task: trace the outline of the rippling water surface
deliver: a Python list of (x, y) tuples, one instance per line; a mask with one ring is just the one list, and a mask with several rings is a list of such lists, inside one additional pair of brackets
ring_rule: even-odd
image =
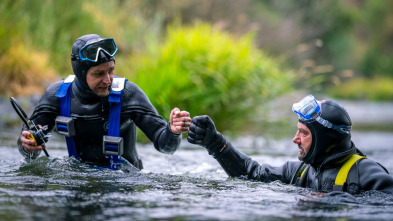
[[(207, 154), (206, 150), (190, 145), (184, 140), (180, 148), (175, 154), (170, 156), (159, 153), (150, 145), (138, 144), (138, 149), (144, 163), (145, 170), (139, 171), (131, 167), (126, 167), (122, 170), (116, 171), (88, 166), (72, 160), (68, 158), (65, 144), (60, 137), (51, 140), (48, 146), (49, 158), (43, 156), (32, 162), (24, 162), (16, 147), (16, 131), (3, 131), (0, 138), (1, 142), (0, 147), (1, 154), (0, 167), (0, 220), (210, 220), (313, 220), (317, 218), (321, 220), (391, 220), (393, 215), (393, 196), (374, 192), (368, 192), (355, 197), (321, 196), (307, 190), (275, 182), (269, 184), (228, 178), (217, 162)], [(260, 162), (279, 165), (288, 160), (296, 160), (297, 148), (291, 143), (291, 139), (267, 142), (261, 137), (245, 137), (232, 142), (241, 150)], [(393, 169), (393, 133), (366, 133), (355, 132), (352, 137), (358, 147), (366, 153), (370, 158), (380, 162), (392, 173)]]

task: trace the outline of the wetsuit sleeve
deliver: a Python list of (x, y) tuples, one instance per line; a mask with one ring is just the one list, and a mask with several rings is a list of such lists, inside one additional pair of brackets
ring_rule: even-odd
[(270, 182), (278, 180), (284, 183), (290, 183), (295, 173), (301, 162), (286, 162), (283, 166), (276, 167), (266, 164), (260, 164), (232, 146), (233, 145), (228, 141), (227, 148), (219, 154), (213, 154), (213, 156), (219, 163), (228, 175), (232, 177), (236, 177), (265, 182)]
[(53, 84), (49, 86), (41, 97), (33, 113), (30, 118), (36, 125), (43, 125), (41, 126), (47, 125), (48, 127), (48, 131), (52, 131), (52, 128), (53, 130), (55, 124), (55, 120), (58, 115), (60, 115), (60, 99), (56, 97), (55, 96), (56, 93), (62, 82), (60, 81), (58, 82)]
[(393, 176), (386, 171), (382, 166), (377, 163), (373, 161), (368, 159), (364, 159), (359, 162), (359, 179), (361, 190), (367, 191), (368, 190), (376, 190), (393, 194)]
[(155, 148), (159, 151), (163, 153), (172, 154), (177, 150), (180, 144), (181, 140), (181, 136), (172, 132), (170, 128), (169, 122), (165, 121), (163, 117), (159, 115), (157, 111), (151, 103), (146, 95), (137, 85), (133, 83), (128, 81), (125, 88), (123, 99), (122, 113), (130, 116), (135, 123), (141, 130), (153, 143)]

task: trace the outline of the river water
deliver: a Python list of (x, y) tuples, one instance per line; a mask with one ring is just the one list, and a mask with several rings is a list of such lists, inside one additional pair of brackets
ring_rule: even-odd
[[(116, 171), (88, 166), (69, 158), (63, 136), (53, 135), (48, 144), (49, 159), (43, 155), (31, 162), (25, 161), (19, 153), (16, 145), (19, 129), (7, 127), (7, 121), (16, 117), (9, 104), (3, 106), (0, 136), (0, 220), (107, 220), (282, 220), (393, 220), (393, 196), (376, 192), (368, 192), (352, 197), (346, 197), (319, 195), (308, 190), (276, 182), (266, 183), (229, 178), (215, 160), (202, 148), (190, 144), (184, 139), (179, 149), (172, 155), (165, 155), (157, 152), (151, 144), (138, 144), (137, 147), (145, 167), (141, 172), (131, 167), (125, 167), (121, 170)], [(291, 142), (292, 138), (287, 135), (278, 139), (266, 139), (261, 136), (245, 136), (231, 141), (236, 147), (259, 162), (278, 166), (289, 160), (297, 160), (297, 147)], [(393, 131), (353, 131), (352, 138), (356, 145), (370, 158), (381, 163), (392, 173), (393, 169)], [(348, 111), (355, 121), (368, 120), (362, 117), (374, 113), (373, 122), (393, 123), (389, 114), (393, 113), (393, 104), (376, 105), (347, 103)], [(368, 113), (362, 113), (366, 106)], [(288, 116), (293, 117), (289, 111)]]
[[(49, 158), (42, 156), (30, 163), (23, 160), (16, 147), (17, 130), (4, 131), (0, 133), (2, 159), (0, 161), (0, 220), (210, 220), (313, 220), (317, 218), (321, 220), (391, 220), (393, 215), (393, 196), (376, 192), (367, 192), (355, 197), (340, 198), (333, 196), (322, 196), (310, 191), (277, 182), (269, 183), (254, 182), (237, 179), (229, 179), (216, 161), (203, 149), (189, 144), (183, 139), (180, 149), (173, 155), (165, 155), (157, 152), (151, 144), (138, 144), (138, 150), (146, 168), (141, 171), (128, 167), (118, 171), (92, 167), (67, 158), (67, 151), (62, 137), (54, 136), (48, 145)], [(260, 162), (279, 165), (288, 160), (296, 160), (297, 148), (288, 139), (267, 141), (261, 137), (246, 136), (233, 141), (234, 145)], [(393, 147), (393, 134), (389, 132), (354, 132), (353, 139), (368, 156), (386, 166), (389, 171), (393, 171)]]

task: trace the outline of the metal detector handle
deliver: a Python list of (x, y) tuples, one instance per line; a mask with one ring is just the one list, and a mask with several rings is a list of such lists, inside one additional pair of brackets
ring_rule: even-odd
[[(29, 132), (32, 134), (27, 138), (35, 141), (35, 145), (37, 145), (37, 141), (41, 145), (46, 143), (47, 139), (46, 137), (46, 141), (43, 133), (42, 130), (37, 128), (35, 124), (30, 120), (25, 112), (14, 97), (10, 97), (10, 102), (12, 106), (23, 122), (29, 129)], [(46, 156), (49, 157), (49, 155), (46, 149), (44, 148), (43, 150)]]
[(33, 129), (30, 121), (27, 115), (19, 104), (14, 97), (10, 97), (10, 102), (16, 112), (19, 116), (20, 118), (27, 127), (29, 127), (29, 129)]

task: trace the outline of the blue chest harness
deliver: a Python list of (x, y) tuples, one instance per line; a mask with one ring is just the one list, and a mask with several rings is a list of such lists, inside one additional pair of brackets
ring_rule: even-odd
[[(103, 152), (110, 160), (110, 164), (108, 168), (117, 170), (121, 163), (121, 156), (123, 153), (123, 138), (119, 137), (120, 131), (120, 123), (121, 107), (123, 91), (127, 79), (121, 78), (115, 76), (112, 82), (110, 93), (107, 100), (110, 102), (109, 121), (108, 128), (108, 135), (103, 135)], [(60, 98), (60, 112), (61, 116), (56, 117), (55, 127), (58, 133), (65, 136), (69, 156), (79, 159), (74, 139), (75, 133), (74, 122), (71, 116), (71, 85), (75, 78), (75, 75), (71, 75), (64, 79), (55, 96)]]

